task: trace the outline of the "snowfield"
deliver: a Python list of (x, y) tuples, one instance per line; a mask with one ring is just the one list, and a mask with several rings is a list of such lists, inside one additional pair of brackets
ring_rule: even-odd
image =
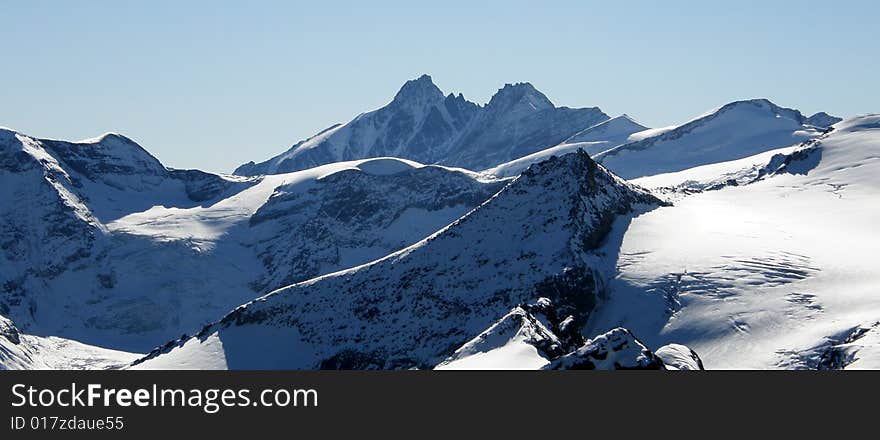
[[(865, 116), (836, 124), (835, 130), (804, 150), (804, 154), (777, 174), (750, 185), (703, 192), (679, 199), (673, 207), (662, 207), (633, 219), (630, 225), (618, 224), (617, 239), (609, 240), (608, 251), (619, 255), (604, 312), (591, 325), (595, 330), (620, 325), (630, 329), (651, 345), (675, 342), (687, 344), (698, 352), (708, 368), (818, 368), (817, 358), (845, 341), (860, 327), (871, 329), (848, 343), (846, 350), (854, 368), (878, 368), (876, 349), (876, 322), (880, 321), (880, 275), (876, 260), (880, 237), (875, 231), (880, 221), (880, 116)], [(667, 183), (662, 175), (653, 180)]]

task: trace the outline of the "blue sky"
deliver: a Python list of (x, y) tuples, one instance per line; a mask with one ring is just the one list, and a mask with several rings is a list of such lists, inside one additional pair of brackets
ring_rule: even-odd
[(482, 104), (505, 82), (529, 81), (560, 106), (598, 106), (611, 115), (626, 113), (650, 127), (674, 124), (735, 99), (762, 97), (810, 113), (821, 110), (843, 116), (880, 111), (877, 81), (880, 65), (879, 4), (872, 1), (743, 1), (733, 2), (675, 1), (435, 2), (427, 6), (410, 1), (318, 2), (26, 1), (0, 0), (0, 124), (39, 137), (80, 139), (115, 130), (136, 140), (169, 166), (227, 172), (247, 160), (263, 160), (323, 128), (386, 104), (404, 81), (428, 72), (443, 91), (459, 93)]

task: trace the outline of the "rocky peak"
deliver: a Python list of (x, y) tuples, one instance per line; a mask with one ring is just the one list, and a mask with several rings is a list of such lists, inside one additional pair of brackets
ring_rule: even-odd
[(487, 108), (495, 111), (511, 111), (515, 109), (519, 109), (537, 111), (554, 108), (553, 103), (542, 93), (537, 90), (528, 82), (523, 83), (507, 84), (502, 88), (490, 99)]
[(392, 105), (424, 105), (433, 104), (442, 101), (444, 98), (443, 92), (433, 83), (432, 79), (429, 75), (425, 74), (417, 78), (406, 82), (397, 93), (392, 101)]
[(620, 370), (625, 369), (658, 370), (665, 369), (662, 361), (627, 329), (619, 327), (595, 337), (576, 350), (551, 362), (545, 369), (558, 370)]
[(628, 206), (633, 203), (662, 203), (658, 199), (645, 190), (630, 184), (619, 178), (593, 160), (584, 150), (580, 150), (560, 156), (553, 156), (546, 160), (532, 165), (523, 172), (517, 182), (532, 182), (528, 185), (545, 188), (555, 182), (566, 180), (576, 184), (578, 188), (577, 195), (594, 198), (590, 201), (600, 203), (613, 199), (625, 202)]
[(14, 344), (20, 344), (20, 332), (11, 321), (0, 314), (0, 336), (4, 337), (8, 340)]

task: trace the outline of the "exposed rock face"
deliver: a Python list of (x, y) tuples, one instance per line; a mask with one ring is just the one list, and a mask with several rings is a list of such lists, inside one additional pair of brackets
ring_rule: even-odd
[(14, 344), (20, 344), (20, 334), (18, 330), (14, 325), (11, 320), (0, 315), (0, 336), (4, 337), (9, 341)]
[(665, 368), (663, 362), (643, 344), (635, 338), (629, 330), (622, 328), (616, 328), (604, 334), (595, 337), (574, 351), (554, 360), (546, 369), (559, 370), (619, 370), (628, 369), (651, 370), (661, 370)]
[(624, 369), (667, 370), (703, 370), (702, 364), (696, 353), (684, 345), (672, 344), (660, 348), (655, 355), (627, 329), (617, 328), (588, 340), (577, 332), (572, 314), (562, 318), (557, 309), (548, 298), (539, 298), (535, 303), (518, 306), (476, 337), (466, 343), (435, 368), (440, 370), (455, 369), (547, 369), (558, 370), (562, 369), (615, 370)]

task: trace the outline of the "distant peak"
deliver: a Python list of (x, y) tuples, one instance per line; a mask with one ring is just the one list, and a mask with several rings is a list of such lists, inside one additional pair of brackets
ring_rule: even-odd
[(531, 83), (527, 82), (518, 82), (516, 83), (507, 83), (503, 86), (501, 90), (517, 90), (537, 92), (535, 88)]
[(765, 98), (755, 98), (753, 99), (749, 99), (734, 101), (721, 107), (723, 109), (738, 107), (749, 106), (749, 105), (764, 108), (773, 111), (787, 111), (800, 113), (798, 110), (782, 107)]
[(827, 128), (829, 127), (844, 120), (840, 117), (832, 116), (825, 112), (818, 112), (811, 116), (805, 120), (805, 124), (810, 125), (821, 128)]
[(122, 143), (136, 144), (133, 140), (121, 134), (114, 132), (107, 132), (97, 137), (74, 142), (76, 143), (87, 144), (95, 144)]
[(520, 82), (518, 83), (507, 83), (500, 89), (496, 93), (494, 97), (536, 95), (545, 96), (535, 88), (531, 83), (525, 82)]
[(727, 104), (721, 107), (722, 109), (742, 106), (751, 105), (765, 107), (778, 107), (768, 99), (764, 98), (755, 98), (753, 99), (747, 99), (734, 101)]
[(415, 79), (409, 80), (403, 85), (394, 98), (394, 102), (408, 102), (412, 101), (421, 102), (433, 102), (444, 98), (442, 91), (434, 84), (430, 75), (424, 74)]
[(527, 82), (520, 82), (522, 83), (506, 84), (491, 98), (488, 107), (499, 107), (508, 108), (520, 103), (531, 105), (535, 110), (539, 110), (555, 107), (551, 101), (531, 84)]
[(627, 114), (622, 114), (618, 116), (613, 118), (612, 118), (607, 121), (603, 122), (603, 124), (609, 124), (607, 125), (618, 124), (624, 124), (639, 127), (643, 129), (647, 129), (647, 127), (637, 121), (633, 118)]
[(457, 95), (453, 93), (449, 93), (446, 97), (447, 100), (464, 101), (466, 100), (463, 94), (462, 93), (458, 93)]
[(713, 118), (731, 110), (739, 109), (758, 108), (767, 114), (792, 120), (802, 125), (806, 119), (799, 110), (779, 106), (765, 98), (756, 98), (754, 99), (749, 99), (734, 101), (706, 113), (690, 121), (691, 122), (707, 118)]

